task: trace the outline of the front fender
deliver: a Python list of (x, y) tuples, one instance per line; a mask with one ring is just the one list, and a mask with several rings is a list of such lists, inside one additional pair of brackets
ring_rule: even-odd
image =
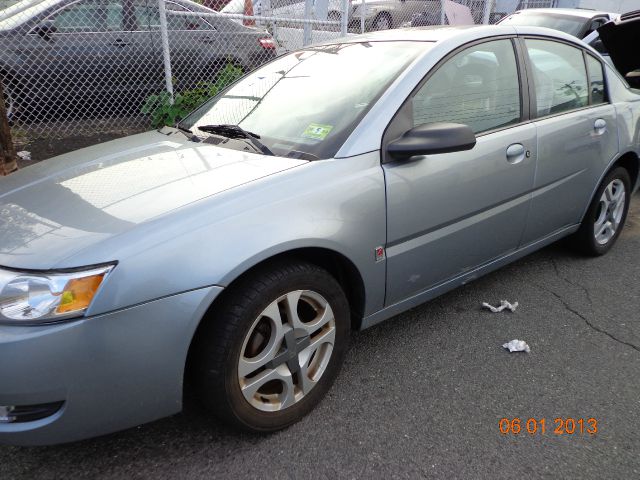
[(374, 250), (386, 243), (386, 215), (384, 179), (378, 152), (371, 152), (356, 157), (317, 161), (224, 192), (107, 240), (95, 248), (67, 258), (57, 268), (98, 263), (97, 259), (118, 260), (118, 264), (103, 285), (88, 314), (95, 315), (162, 297), (211, 285), (226, 286), (248, 269), (269, 258), (297, 248), (320, 247), (340, 253), (354, 264), (363, 279), (366, 295), (365, 316), (383, 307), (385, 287), (385, 262), (376, 262)]

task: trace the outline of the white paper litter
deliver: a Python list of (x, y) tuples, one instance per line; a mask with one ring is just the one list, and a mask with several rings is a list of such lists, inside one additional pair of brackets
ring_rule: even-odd
[(505, 300), (501, 300), (500, 307), (495, 307), (487, 303), (486, 302), (482, 303), (482, 307), (490, 310), (491, 312), (496, 313), (501, 312), (506, 309), (511, 310), (509, 311), (514, 312), (518, 306), (518, 302), (511, 303)]
[(27, 151), (19, 151), (18, 153), (17, 151), (17, 156), (21, 159), (25, 161), (31, 161), (31, 152)]
[(515, 339), (507, 343), (503, 344), (503, 348), (507, 349), (511, 352), (520, 352), (525, 351), (523, 352), (530, 353), (530, 348), (526, 342), (519, 340)]

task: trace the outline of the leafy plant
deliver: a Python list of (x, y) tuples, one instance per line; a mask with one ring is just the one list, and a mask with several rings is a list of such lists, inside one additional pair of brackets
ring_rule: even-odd
[(163, 126), (172, 126), (196, 108), (211, 98), (243, 75), (242, 69), (228, 62), (225, 67), (219, 71), (214, 82), (198, 82), (194, 88), (180, 92), (175, 94), (172, 103), (170, 94), (166, 91), (148, 97), (140, 111), (144, 114), (150, 115), (151, 123), (154, 128), (159, 128)]

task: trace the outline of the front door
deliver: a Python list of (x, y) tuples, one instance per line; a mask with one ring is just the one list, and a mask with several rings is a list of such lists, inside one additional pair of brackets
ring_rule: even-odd
[(501, 39), (478, 44), (464, 49), (443, 63), (407, 101), (388, 129), (385, 142), (420, 124), (451, 122), (470, 125), (477, 136), (477, 144), (471, 151), (416, 157), (408, 161), (383, 163), (387, 192), (387, 306), (451, 279), (515, 250), (518, 246), (524, 230), (535, 170), (536, 151), (536, 133), (534, 125), (522, 122), (524, 115), (520, 81), (513, 39)]
[[(129, 67), (133, 62), (134, 56), (131, 50), (130, 33), (126, 27), (121, 0), (80, 0), (70, 3), (53, 13), (27, 35), (28, 39), (20, 51), (24, 63), (30, 65), (29, 69), (37, 83), (38, 90), (35, 94), (45, 100), (55, 99), (58, 107), (86, 113), (90, 110), (100, 110), (104, 107), (103, 102), (94, 101), (99, 97), (119, 95), (119, 88), (130, 73)], [(48, 34), (44, 35), (40, 33), (45, 26)]]

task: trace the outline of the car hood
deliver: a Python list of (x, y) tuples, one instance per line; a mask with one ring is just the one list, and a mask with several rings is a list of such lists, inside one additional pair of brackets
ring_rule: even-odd
[(640, 58), (634, 45), (640, 45), (640, 11), (622, 15), (619, 19), (609, 22), (597, 29), (600, 38), (610, 56), (612, 62), (617, 70), (624, 76), (633, 71), (640, 69)]
[(42, 162), (0, 179), (0, 266), (27, 269), (52, 269), (67, 257), (144, 223), (219, 193), (306, 163), (300, 160), (258, 155), (189, 141), (184, 135), (172, 129), (162, 132), (148, 132), (84, 149)]

